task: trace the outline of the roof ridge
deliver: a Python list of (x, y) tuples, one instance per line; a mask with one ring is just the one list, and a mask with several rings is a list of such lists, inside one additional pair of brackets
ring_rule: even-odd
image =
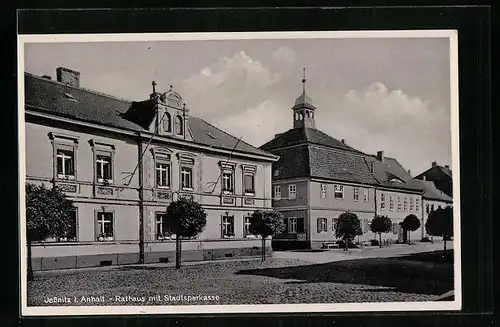
[[(69, 87), (75, 89), (105, 97), (123, 102), (130, 104), (132, 104), (132, 102), (136, 102), (138, 101), (129, 100), (98, 91), (81, 87), (77, 87), (72, 85), (60, 82), (59, 81), (45, 78), (28, 72), (24, 72), (25, 76), (27, 75), (34, 78), (58, 85)], [(142, 100), (140, 101), (144, 101), (146, 100)]]

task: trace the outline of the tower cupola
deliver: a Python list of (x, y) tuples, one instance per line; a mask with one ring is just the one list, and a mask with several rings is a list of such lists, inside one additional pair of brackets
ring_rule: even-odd
[(306, 93), (306, 79), (305, 68), (303, 68), (303, 77), (302, 81), (303, 87), (303, 91), (301, 95), (297, 98), (293, 107), (292, 106), (293, 114), (293, 128), (315, 128), (315, 124), (314, 115), (316, 107), (313, 105), (312, 100)]

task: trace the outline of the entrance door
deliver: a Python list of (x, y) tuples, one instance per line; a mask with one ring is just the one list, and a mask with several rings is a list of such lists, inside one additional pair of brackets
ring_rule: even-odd
[(397, 224), (398, 237), (398, 241), (400, 242), (404, 242), (406, 239), (406, 234), (403, 229), (401, 225), (402, 224)]

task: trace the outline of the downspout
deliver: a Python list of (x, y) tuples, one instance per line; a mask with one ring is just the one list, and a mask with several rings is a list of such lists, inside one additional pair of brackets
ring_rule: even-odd
[(143, 148), (142, 141), (140, 133), (139, 134), (138, 148), (139, 152), (139, 163), (138, 168), (139, 174), (138, 178), (139, 182), (139, 263), (144, 263), (144, 259), (145, 255), (144, 250), (144, 196), (143, 173), (143, 163), (142, 156)]

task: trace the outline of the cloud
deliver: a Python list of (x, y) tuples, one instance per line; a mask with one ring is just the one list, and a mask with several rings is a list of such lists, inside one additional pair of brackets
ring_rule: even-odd
[(295, 63), (297, 60), (297, 56), (293, 50), (291, 48), (287, 47), (280, 47), (275, 51), (273, 52), (272, 57), (274, 60), (285, 63)]
[(186, 95), (187, 106), (194, 112), (203, 117), (209, 119), (221, 116), (238, 114), (242, 110), (266, 100), (267, 94), (267, 90), (281, 80), (280, 74), (272, 71), (260, 62), (252, 58), (243, 51), (239, 51), (230, 57), (223, 57), (181, 82), (182, 93)]

